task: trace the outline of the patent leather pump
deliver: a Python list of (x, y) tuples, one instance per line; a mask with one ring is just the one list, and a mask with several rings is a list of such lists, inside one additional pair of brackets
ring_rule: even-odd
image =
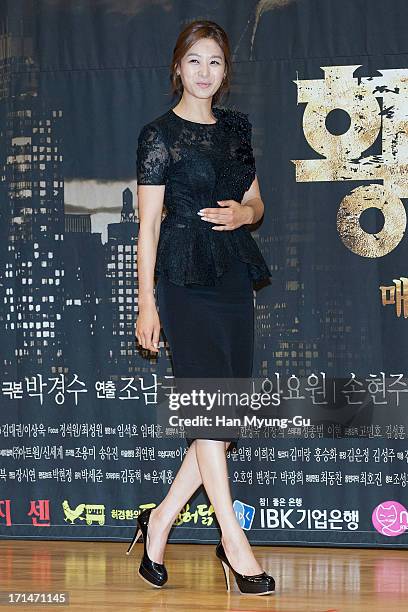
[(147, 542), (147, 534), (149, 521), (152, 508), (148, 508), (141, 513), (137, 518), (138, 525), (134, 536), (127, 550), (126, 554), (130, 554), (131, 550), (141, 535), (143, 535), (144, 548), (144, 552), (138, 572), (140, 577), (151, 585), (157, 588), (161, 588), (167, 581), (168, 577), (165, 565), (152, 561), (149, 557), (146, 550)]
[(275, 581), (273, 577), (264, 572), (254, 575), (243, 575), (234, 570), (227, 558), (221, 541), (216, 545), (216, 555), (221, 561), (224, 571), (227, 591), (230, 591), (230, 580), (229, 571), (231, 570), (236, 580), (239, 589), (242, 594), (265, 595), (275, 593)]

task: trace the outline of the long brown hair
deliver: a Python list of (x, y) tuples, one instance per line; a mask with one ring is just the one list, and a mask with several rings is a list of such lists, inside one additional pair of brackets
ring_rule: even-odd
[(230, 89), (232, 66), (230, 47), (227, 35), (223, 29), (216, 22), (205, 20), (196, 20), (187, 25), (181, 32), (178, 37), (173, 51), (173, 55), (170, 70), (170, 77), (172, 94), (181, 96), (183, 92), (183, 85), (180, 77), (176, 73), (177, 67), (181, 65), (181, 60), (193, 44), (199, 40), (205, 38), (210, 38), (216, 41), (223, 51), (225, 63), (225, 68), (226, 74), (219, 88), (213, 96), (212, 103), (213, 105), (217, 104)]

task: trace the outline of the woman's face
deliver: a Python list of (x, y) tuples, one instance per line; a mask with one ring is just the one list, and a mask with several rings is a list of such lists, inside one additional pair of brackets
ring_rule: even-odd
[(183, 85), (185, 91), (198, 98), (208, 98), (213, 96), (219, 88), (223, 80), (226, 70), (223, 51), (215, 40), (208, 38), (198, 40), (193, 44), (181, 60), (181, 65), (176, 71), (180, 75)]

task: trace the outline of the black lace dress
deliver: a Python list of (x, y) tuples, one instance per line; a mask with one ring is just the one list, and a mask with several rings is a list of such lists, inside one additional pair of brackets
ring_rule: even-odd
[[(170, 347), (173, 372), (179, 391), (189, 390), (182, 379), (218, 379), (237, 380), (234, 390), (246, 388), (244, 380), (249, 380), (252, 374), (254, 321), (253, 282), (269, 278), (271, 274), (257, 244), (246, 226), (231, 230), (213, 231), (214, 223), (202, 219), (197, 213), (201, 208), (220, 208), (216, 200), (232, 199), (240, 202), (255, 178), (256, 170), (251, 141), (251, 125), (246, 114), (236, 110), (213, 107), (212, 111), (218, 122), (211, 124), (202, 124), (181, 118), (171, 109), (142, 128), (139, 134), (137, 156), (137, 184), (165, 185), (164, 208), (165, 216), (162, 221), (155, 266), (157, 276), (156, 297), (162, 328)], [(235, 447), (239, 436), (239, 427), (215, 424), (215, 413), (200, 407), (178, 416), (214, 416), (212, 423), (202, 428), (186, 427), (186, 441), (189, 446), (195, 437), (231, 441)], [(217, 414), (227, 419), (233, 415), (229, 409), (217, 408)], [(231, 390), (230, 381), (224, 389)]]

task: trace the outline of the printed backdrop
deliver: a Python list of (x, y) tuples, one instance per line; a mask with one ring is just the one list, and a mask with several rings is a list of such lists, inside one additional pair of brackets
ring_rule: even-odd
[[(256, 326), (254, 376), (280, 395), (279, 416), (314, 414), (310, 428), (293, 422), (286, 427), (268, 426), (264, 432), (244, 427), (237, 452), (229, 453), (228, 464), (235, 511), (252, 544), (408, 547), (407, 477), (408, 255), (405, 206), (408, 195), (408, 74), (407, 3), (403, 0), (226, 0), (214, 2), (175, 0), (3, 0), (0, 11), (0, 306), (1, 386), (0, 469), (0, 536), (6, 538), (130, 540), (139, 511), (160, 501), (173, 480), (187, 447), (182, 428), (163, 428), (155, 416), (160, 393), (172, 383), (171, 355), (163, 337), (158, 356), (141, 352), (136, 343), (138, 214), (136, 186), (136, 145), (140, 128), (178, 102), (170, 95), (169, 66), (177, 35), (188, 22), (200, 18), (216, 20), (230, 35), (234, 69), (232, 91), (222, 104), (249, 113), (265, 215), (253, 232), (273, 275), (270, 283), (254, 291)], [(180, 512), (169, 542), (217, 542), (219, 534), (213, 508), (200, 489)]]

